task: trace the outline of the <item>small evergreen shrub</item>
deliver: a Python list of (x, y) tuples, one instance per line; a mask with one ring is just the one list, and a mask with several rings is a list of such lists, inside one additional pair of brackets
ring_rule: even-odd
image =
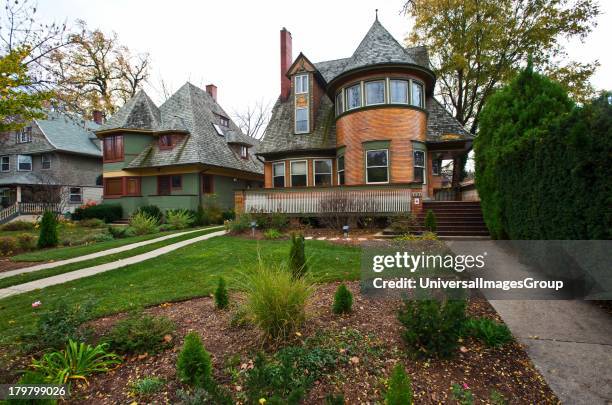
[(10, 222), (1, 226), (0, 230), (5, 231), (29, 231), (34, 230), (35, 226), (35, 224), (31, 222), (19, 220), (15, 220), (15, 221)]
[(107, 229), (108, 229), (109, 234), (115, 239), (119, 239), (127, 237), (134, 236), (133, 229), (130, 228), (126, 226), (117, 226), (109, 225)]
[(165, 386), (165, 382), (161, 379), (157, 377), (144, 377), (146, 378), (139, 379), (131, 383), (130, 386), (131, 390), (134, 394), (144, 396), (152, 394), (161, 390)]
[(205, 215), (210, 225), (218, 224), (222, 224), (224, 219), (223, 216), (223, 210), (219, 204), (217, 196), (213, 194), (205, 197), (203, 204)]
[(429, 209), (426, 214), (424, 225), (425, 229), (430, 232), (435, 233), (437, 229), (437, 222), (435, 214), (433, 210)]
[(166, 222), (175, 229), (179, 230), (187, 228), (193, 225), (195, 221), (195, 217), (193, 213), (187, 210), (183, 209), (177, 209), (175, 210), (170, 210), (166, 211)]
[(334, 296), (333, 307), (333, 312), (336, 314), (350, 313), (352, 310), (353, 298), (352, 294), (345, 284), (341, 284), (337, 289)]
[(88, 205), (77, 208), (72, 215), (72, 219), (77, 220), (81, 220), (93, 218), (97, 218), (102, 220), (107, 223), (113, 222), (121, 219), (123, 215), (123, 210), (121, 205), (115, 204), (98, 204), (96, 205)]
[(451, 397), (455, 400), (457, 404), (462, 405), (474, 405), (474, 400), (473, 395), (467, 384), (464, 384), (463, 387), (458, 384), (453, 384), (451, 387)]
[(136, 235), (144, 235), (153, 233), (157, 232), (158, 228), (158, 221), (156, 217), (150, 216), (143, 212), (138, 212), (130, 218), (129, 225), (130, 227)]
[(385, 396), (385, 403), (388, 405), (408, 405), (412, 404), (413, 397), (412, 384), (410, 378), (405, 371), (404, 367), (398, 363), (393, 370), (389, 380), (389, 386)]
[(212, 367), (211, 356), (205, 349), (197, 332), (191, 332), (186, 335), (183, 347), (178, 357), (177, 364), (177, 375), (182, 382), (192, 386), (206, 388), (212, 386)]
[(222, 216), (224, 221), (227, 220), (232, 220), (236, 218), (235, 212), (233, 209), (224, 210)]
[(110, 346), (113, 350), (123, 353), (145, 353), (153, 354), (172, 346), (172, 335), (175, 329), (174, 323), (169, 319), (165, 317), (157, 317), (137, 314), (123, 320), (119, 320), (104, 339)]
[(57, 246), (59, 242), (57, 226), (58, 226), (57, 221), (55, 214), (50, 211), (45, 211), (42, 218), (39, 237), (38, 239), (37, 246), (40, 248), (44, 248), (53, 247)]
[(147, 216), (155, 219), (157, 223), (162, 223), (164, 218), (163, 213), (159, 207), (155, 205), (148, 205), (146, 206), (142, 206), (137, 209), (133, 214), (133, 216), (139, 214), (144, 214)]
[(210, 221), (208, 217), (207, 213), (202, 205), (198, 205), (195, 216), (195, 225), (200, 226), (206, 226), (210, 224)]
[(19, 247), (22, 251), (29, 251), (35, 249), (37, 245), (35, 236), (31, 234), (23, 233), (25, 234), (20, 234), (16, 236), (17, 243)]
[(17, 250), (18, 246), (17, 240), (13, 237), (4, 236), (0, 236), (0, 255), (8, 255), (13, 253)]
[(219, 385), (214, 384), (207, 388), (197, 387), (191, 390), (177, 390), (177, 396), (180, 400), (179, 405), (200, 405), (204, 404), (227, 405), (234, 405), (234, 402), (229, 392)]
[(88, 219), (79, 220), (78, 225), (82, 227), (96, 228), (104, 226), (105, 222), (103, 220), (96, 218), (90, 218)]
[(229, 296), (226, 287), (225, 281), (223, 277), (220, 277), (218, 283), (217, 289), (215, 291), (214, 296), (215, 300), (215, 304), (218, 309), (224, 309), (228, 307), (229, 303)]
[(307, 271), (307, 266), (305, 254), (305, 240), (303, 235), (299, 234), (292, 233), (291, 238), (291, 245), (289, 257), (290, 270), (294, 278), (302, 278)]
[(272, 228), (270, 228), (264, 232), (264, 235), (265, 239), (270, 240), (274, 240), (278, 239), (282, 237), (282, 233), (276, 229)]
[(466, 335), (474, 337), (484, 342), (488, 347), (498, 347), (510, 342), (513, 340), (512, 334), (506, 325), (484, 317), (478, 318), (469, 318), (464, 325), (464, 330)]

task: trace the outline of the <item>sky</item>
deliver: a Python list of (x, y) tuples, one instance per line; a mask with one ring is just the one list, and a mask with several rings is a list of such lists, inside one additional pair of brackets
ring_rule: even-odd
[[(114, 31), (118, 34), (120, 42), (135, 52), (149, 52), (152, 60), (151, 80), (144, 88), (157, 104), (163, 100), (160, 83), (164, 81), (173, 93), (187, 81), (204, 88), (205, 84), (214, 83), (218, 88), (218, 101), (229, 114), (242, 111), (260, 101), (273, 102), (280, 92), (279, 30), (285, 26), (292, 34), (294, 59), (301, 51), (313, 62), (350, 56), (372, 24), (377, 8), (380, 21), (400, 43), (412, 28), (409, 19), (400, 13), (403, 0), (312, 0), (306, 3), (278, 1), (141, 0), (39, 0), (39, 18), (49, 21), (66, 21), (70, 24), (79, 19), (85, 20), (90, 28), (98, 28), (106, 32)], [(602, 65), (591, 80), (596, 89), (612, 89), (612, 54), (609, 50), (609, 42), (612, 37), (612, 0), (599, 0), (602, 11), (596, 28), (583, 44), (578, 41), (568, 42), (567, 49), (570, 58), (584, 63), (598, 59)]]

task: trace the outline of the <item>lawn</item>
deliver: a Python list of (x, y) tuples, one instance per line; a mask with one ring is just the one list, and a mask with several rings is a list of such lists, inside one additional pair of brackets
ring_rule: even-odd
[[(101, 227), (89, 227), (79, 226), (76, 224), (63, 222), (58, 225), (58, 235), (60, 243), (77, 243), (80, 241), (99, 236), (108, 234), (107, 226)], [(18, 230), (16, 231), (0, 230), (0, 237), (15, 237), (21, 234), (29, 234), (35, 236), (39, 236), (39, 229), (32, 229), (30, 230)]]
[[(86, 278), (32, 292), (19, 295), (0, 300), (0, 329), (2, 333), (0, 343), (15, 342), (14, 338), (34, 324), (37, 314), (63, 300), (69, 303), (83, 303), (91, 300), (94, 304), (93, 318), (149, 305), (207, 295), (212, 292), (221, 274), (227, 279), (229, 287), (234, 287), (242, 271), (247, 271), (257, 264), (258, 252), (264, 261), (279, 260), (287, 262), (290, 241), (259, 241), (235, 237), (223, 236), (193, 244), (160, 257)], [(358, 279), (361, 248), (320, 241), (306, 241), (306, 249), (310, 272), (319, 282), (343, 279)], [(31, 303), (38, 300), (42, 302), (42, 307), (32, 309)]]
[[(111, 262), (141, 254), (147, 252), (172, 244), (197, 237), (215, 231), (222, 230), (218, 227), (212, 227), (199, 230), (160, 241), (131, 249), (126, 251), (99, 257), (88, 260), (72, 263), (48, 269), (27, 273), (20, 274), (13, 276), (4, 278), (0, 278), (0, 288), (4, 288), (68, 272)], [(66, 249), (78, 249), (82, 251), (87, 247), (97, 247), (97, 245), (69, 248)], [(74, 254), (68, 257), (74, 257), (84, 255), (92, 252)], [(123, 243), (116, 246), (107, 247), (109, 248), (116, 247), (128, 244)], [(93, 251), (94, 252), (106, 249), (98, 249)], [(132, 243), (140, 241), (138, 240), (132, 240)], [(75, 253), (70, 251), (63, 254)], [(154, 234), (158, 237), (164, 235)], [(55, 252), (51, 249), (50, 253)], [(119, 242), (125, 239), (120, 239)]]

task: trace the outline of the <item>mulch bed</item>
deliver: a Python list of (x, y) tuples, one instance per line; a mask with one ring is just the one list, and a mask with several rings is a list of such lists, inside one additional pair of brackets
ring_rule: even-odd
[[(361, 358), (355, 357), (338, 367), (334, 374), (321, 378), (308, 393), (304, 403), (322, 403), (327, 394), (343, 392), (347, 403), (373, 403), (381, 400), (385, 380), (396, 362), (403, 362), (412, 378), (415, 403), (424, 404), (452, 403), (450, 387), (454, 383), (468, 385), (476, 399), (475, 403), (487, 403), (492, 389), (496, 390), (513, 403), (560, 403), (536, 370), (521, 345), (512, 343), (500, 348), (492, 349), (470, 339), (464, 342), (456, 357), (450, 360), (414, 360), (407, 356), (400, 334), (402, 329), (396, 318), (396, 311), (400, 304), (398, 300), (369, 299), (360, 295), (358, 282), (346, 283), (355, 295), (352, 315), (338, 316), (330, 312), (333, 295), (339, 283), (322, 284), (317, 288), (310, 311), (311, 315), (294, 344), (323, 330), (333, 333), (357, 330), (380, 349)], [(184, 336), (188, 331), (195, 330), (200, 334), (207, 349), (213, 357), (215, 380), (234, 393), (243, 388), (235, 385), (223, 368), (228, 358), (238, 355), (243, 367), (248, 366), (262, 346), (256, 330), (248, 326), (230, 326), (231, 312), (215, 310), (212, 298), (206, 297), (175, 303), (168, 303), (146, 309), (145, 313), (167, 316), (177, 324), (175, 347), (156, 355), (144, 355), (126, 358), (123, 364), (109, 373), (92, 377), (89, 385), (74, 387), (70, 403), (114, 404), (119, 403), (176, 403), (176, 391), (182, 386), (176, 379), (175, 368), (177, 356)], [(130, 382), (146, 376), (156, 376), (168, 381), (165, 390), (145, 398), (136, 398), (130, 392)], [(486, 316), (499, 320), (498, 315), (485, 299), (471, 298), (468, 311), (471, 315)], [(127, 316), (123, 314), (97, 320), (90, 323), (97, 335), (104, 334), (117, 320)]]
[(22, 268), (29, 267), (40, 264), (44, 263), (46, 262), (14, 262), (9, 259), (11, 258), (1, 258), (0, 261), (0, 273), (3, 272)]

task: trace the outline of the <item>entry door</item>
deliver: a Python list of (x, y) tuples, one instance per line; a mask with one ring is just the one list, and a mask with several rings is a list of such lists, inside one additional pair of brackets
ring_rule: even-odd
[(158, 195), (170, 195), (171, 193), (171, 176), (158, 176)]

